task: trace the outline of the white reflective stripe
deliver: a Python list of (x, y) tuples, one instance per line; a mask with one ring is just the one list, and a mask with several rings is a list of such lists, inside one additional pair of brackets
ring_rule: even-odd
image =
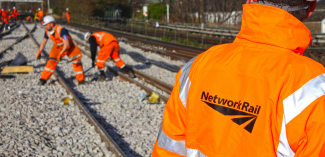
[(83, 74), (83, 71), (79, 72), (76, 72), (76, 74)]
[(179, 141), (174, 140), (169, 137), (168, 137), (161, 129), (157, 140), (157, 144), (162, 148), (174, 153), (185, 156), (186, 155), (185, 140)]
[(187, 148), (187, 152), (186, 157), (207, 157), (207, 156), (203, 154), (203, 153), (196, 149), (191, 149)]
[(102, 60), (97, 60), (97, 62), (105, 62), (103, 63), (107, 62)]
[(323, 74), (311, 80), (283, 101), (284, 111), (286, 124), (287, 124), (294, 118), (298, 115), (307, 107), (314, 101), (325, 94), (325, 74)]
[(121, 60), (119, 57), (118, 59), (114, 59), (115, 62)]
[(181, 87), (180, 90), (179, 96), (186, 110), (186, 105), (188, 92), (190, 87), (191, 83), (190, 79), (187, 77), (186, 82), (185, 80), (185, 84), (184, 82), (182, 89)]
[(51, 72), (53, 72), (55, 71), (48, 68), (44, 67), (46, 68), (43, 69)]
[(179, 96), (182, 101), (183, 104), (186, 110), (186, 104), (188, 91), (190, 86), (190, 82), (191, 83), (188, 77), (189, 75), (192, 64), (194, 61), (196, 57), (193, 58), (184, 65), (181, 70), (181, 75), (179, 79), (180, 83), (180, 91)]
[(283, 116), (282, 126), (281, 128), (279, 144), (277, 151), (277, 156), (280, 157), (294, 157), (295, 153), (292, 150), (288, 142), (288, 141), (287, 137), (286, 132), (285, 117)]
[(57, 31), (59, 38), (63, 41), (62, 37), (60, 35), (60, 31), (61, 33), (60, 28), (62, 28), (62, 26), (58, 26), (60, 27), (57, 27)]
[(295, 92), (284, 100), (283, 103), (284, 112), (282, 125), (280, 137), (280, 142), (277, 151), (277, 155), (283, 157), (293, 157), (295, 154), (292, 150), (289, 144), (286, 133), (286, 125), (293, 119), (297, 116), (314, 101), (324, 95), (325, 95), (325, 74), (323, 74), (313, 79), (308, 82)]
[(64, 45), (64, 43), (58, 43), (55, 45), (60, 46)]
[(167, 135), (160, 129), (160, 130), (157, 141), (157, 145), (158, 145), (162, 148), (171, 152), (188, 157), (207, 157), (207, 156), (203, 154), (203, 153), (196, 149), (192, 149), (186, 148), (185, 144), (185, 140), (178, 141), (172, 139)]
[(103, 37), (106, 33), (104, 33), (101, 35), (94, 33), (94, 35), (96, 35), (99, 39), (99, 43), (97, 44), (100, 44)]

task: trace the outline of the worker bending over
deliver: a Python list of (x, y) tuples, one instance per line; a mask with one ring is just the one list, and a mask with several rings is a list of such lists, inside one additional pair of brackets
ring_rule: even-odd
[(83, 84), (85, 83), (83, 70), (81, 60), (82, 57), (81, 52), (78, 46), (74, 44), (68, 30), (61, 26), (55, 24), (55, 20), (53, 16), (48, 15), (44, 17), (44, 21), (42, 21), (42, 23), (45, 27), (46, 29), (44, 37), (42, 41), (36, 58), (40, 59), (41, 52), (42, 52), (49, 38), (51, 38), (51, 39), (54, 43), (51, 50), (49, 55), (49, 59), (41, 75), (41, 79), (40, 80), (39, 85), (44, 85), (50, 77), (55, 70), (58, 63), (65, 55), (72, 59), (72, 65), (76, 73), (76, 80), (80, 83), (78, 84)]
[(69, 8), (66, 8), (66, 14), (67, 22), (70, 23), (70, 13)]
[(98, 32), (94, 33), (90, 32), (88, 32), (84, 35), (84, 39), (90, 44), (91, 57), (93, 62), (92, 61), (92, 66), (95, 67), (95, 60), (97, 52), (97, 46), (101, 47), (100, 48), (100, 51), (98, 53), (97, 62), (97, 66), (100, 72), (100, 76), (99, 81), (104, 81), (106, 77), (105, 76), (104, 69), (106, 60), (110, 57), (114, 60), (117, 66), (118, 67), (131, 77), (134, 77), (134, 73), (133, 73), (132, 69), (127, 67), (124, 62), (120, 57), (120, 53), (119, 52), (120, 48), (118, 42), (118, 41), (112, 34), (105, 32)]
[(241, 30), (233, 43), (215, 46), (189, 61), (177, 74), (174, 88), (165, 107), (163, 122), (153, 150), (153, 157), (178, 157), (182, 156), (195, 157), (291, 157), (325, 157), (325, 70), (323, 66), (315, 61), (302, 55), (312, 41), (311, 33), (301, 21), (310, 16), (316, 7), (316, 0), (248, 0), (247, 4), (243, 5), (243, 14)]

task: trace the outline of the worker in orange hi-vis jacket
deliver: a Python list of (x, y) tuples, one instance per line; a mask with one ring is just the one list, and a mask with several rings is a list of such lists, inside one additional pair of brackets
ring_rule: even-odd
[(41, 21), (43, 20), (44, 13), (43, 10), (42, 11), (39, 7), (38, 9), (38, 20)]
[(9, 10), (4, 11), (6, 10), (2, 9), (2, 20), (3, 20), (5, 24), (9, 24), (8, 16), (7, 11)]
[(70, 13), (69, 8), (66, 8), (66, 14), (67, 22), (70, 23)]
[(13, 8), (13, 15), (15, 20), (17, 21), (18, 19), (18, 14), (19, 14), (17, 9), (14, 7)]
[(81, 52), (78, 46), (74, 44), (68, 30), (61, 26), (55, 24), (55, 20), (53, 16), (47, 15), (49, 16), (45, 16), (43, 21), (42, 22), (46, 29), (44, 37), (42, 42), (41, 43), (38, 53), (36, 57), (38, 59), (40, 59), (41, 52), (42, 52), (46, 44), (48, 39), (50, 38), (54, 43), (51, 50), (49, 54), (49, 59), (45, 67), (43, 72), (42, 72), (40, 81), (37, 85), (44, 85), (53, 73), (55, 70), (58, 63), (61, 59), (62, 57), (67, 56), (71, 59), (72, 65), (76, 73), (76, 79), (79, 83), (80, 84), (85, 84), (84, 77), (85, 79), (81, 60), (82, 56)]
[(174, 88), (165, 107), (162, 125), (152, 153), (152, 157), (179, 157), (183, 156), (194, 157), (292, 157), (325, 157), (325, 151), (325, 93), (325, 70), (323, 66), (315, 61), (302, 55), (312, 41), (311, 33), (302, 21), (311, 15), (317, 4), (316, 0), (247, 0), (247, 4), (243, 5), (243, 13), (241, 30), (233, 43), (215, 46), (186, 63), (176, 76)]
[(120, 58), (120, 54), (119, 52), (120, 48), (118, 42), (118, 41), (112, 34), (105, 32), (96, 32), (94, 33), (90, 32), (86, 32), (84, 36), (84, 40), (88, 42), (90, 45), (91, 56), (93, 63), (92, 61), (92, 66), (95, 67), (95, 62), (97, 51), (97, 47), (99, 46), (100, 47), (100, 51), (98, 53), (97, 62), (96, 62), (98, 69), (100, 72), (100, 76), (99, 81), (103, 81), (106, 79), (104, 71), (105, 66), (105, 62), (111, 57), (115, 62), (118, 68), (119, 67), (124, 73), (128, 74), (131, 77), (135, 77), (134, 74), (133, 70), (125, 65), (124, 61)]

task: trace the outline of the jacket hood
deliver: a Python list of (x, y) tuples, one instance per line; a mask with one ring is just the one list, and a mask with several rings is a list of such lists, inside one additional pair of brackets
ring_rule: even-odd
[(235, 42), (243, 42), (243, 40), (251, 41), (251, 42), (263, 44), (270, 45), (287, 49), (291, 50), (298, 54), (302, 55), (306, 48), (311, 44), (312, 40), (311, 34), (308, 28), (299, 20), (289, 13), (282, 9), (274, 7), (261, 4), (244, 4), (243, 7), (243, 14), (241, 30), (236, 39)]

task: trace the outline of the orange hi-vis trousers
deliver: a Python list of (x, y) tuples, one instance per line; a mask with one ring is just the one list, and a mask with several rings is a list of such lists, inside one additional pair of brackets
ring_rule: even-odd
[[(61, 55), (61, 58), (65, 56), (66, 55), (70, 58), (76, 58), (72, 61), (72, 65), (76, 73), (76, 80), (79, 82), (83, 81), (85, 77), (84, 76), (81, 59), (82, 57), (79, 47), (75, 45), (72, 45), (69, 50)], [(48, 80), (56, 68), (56, 67), (58, 63), (57, 58), (60, 53), (62, 49), (62, 46), (59, 47), (55, 44), (54, 44), (49, 55), (49, 59), (45, 67), (41, 76), (41, 79)]]
[(120, 54), (119, 52), (120, 48), (117, 42), (113, 42), (106, 46), (103, 46), (100, 50), (98, 54), (97, 61), (97, 66), (99, 70), (103, 70), (104, 69), (106, 60), (110, 57), (114, 60), (118, 68), (123, 68), (125, 65), (124, 61), (120, 59)]

